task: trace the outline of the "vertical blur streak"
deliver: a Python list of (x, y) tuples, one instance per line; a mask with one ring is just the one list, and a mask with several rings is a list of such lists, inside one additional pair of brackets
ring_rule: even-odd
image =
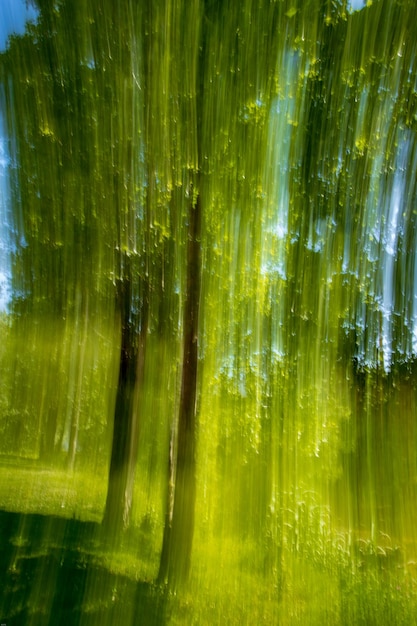
[[(116, 319), (121, 331), (119, 371), (115, 406), (112, 443), (104, 523), (114, 542), (119, 540), (119, 532), (122, 526), (129, 523), (132, 495), (128, 486), (134, 481), (134, 477), (137, 457), (138, 429), (138, 408), (136, 404), (135, 388), (143, 382), (143, 377), (139, 373), (138, 365), (144, 357), (145, 341), (139, 344), (131, 313), (132, 305), (132, 283), (133, 279), (130, 259), (126, 253), (121, 260), (121, 278), (118, 283), (116, 301)], [(147, 328), (146, 320), (140, 320), (146, 334)]]
[(81, 0), (0, 2), (0, 622), (9, 624), (130, 625), (254, 624), (283, 625), (415, 624), (417, 613), (417, 383), (417, 8), (414, 0)]
[[(12, 217), (10, 209), (10, 187), (8, 170), (10, 162), (10, 157), (6, 131), (2, 114), (0, 114), (0, 311), (7, 310), (10, 299), (11, 263), (12, 243)], [(0, 95), (0, 110), (4, 110), (5, 107), (4, 94)]]
[(201, 269), (201, 197), (199, 191), (197, 197), (190, 203), (187, 252), (187, 268), (186, 291), (184, 311), (184, 340), (176, 451), (176, 455), (172, 462), (174, 466), (173, 506), (165, 523), (160, 567), (158, 577), (161, 582), (167, 582), (172, 589), (188, 581), (191, 559), (195, 520), (196, 478), (196, 437), (197, 401), (198, 346)]

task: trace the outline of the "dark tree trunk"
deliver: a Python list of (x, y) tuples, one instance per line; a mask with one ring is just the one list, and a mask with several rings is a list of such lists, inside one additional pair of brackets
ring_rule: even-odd
[(126, 254), (123, 259), (122, 277), (117, 287), (117, 309), (121, 326), (121, 343), (118, 384), (114, 417), (114, 424), (107, 496), (104, 519), (104, 525), (116, 536), (119, 529), (129, 524), (138, 447), (139, 431), (139, 420), (138, 393), (143, 383), (145, 353), (148, 322), (148, 296), (146, 288), (142, 299), (140, 321), (134, 318), (132, 302), (132, 281), (130, 260)]
[(187, 287), (183, 321), (184, 333), (182, 377), (176, 446), (171, 446), (169, 466), (169, 481), (175, 476), (173, 492), (168, 494), (168, 499), (159, 574), (158, 578), (161, 583), (166, 583), (174, 587), (187, 579), (190, 566), (194, 527), (196, 487), (196, 460), (195, 453), (196, 431), (197, 374), (198, 364), (198, 324), (200, 292), (201, 258), (201, 244), (200, 240), (201, 222), (201, 210), (200, 195), (190, 206), (189, 217), (187, 264)]

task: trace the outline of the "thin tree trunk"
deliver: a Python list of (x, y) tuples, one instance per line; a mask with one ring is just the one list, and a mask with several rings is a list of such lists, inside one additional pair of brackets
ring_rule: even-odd
[(144, 383), (145, 368), (146, 338), (148, 330), (148, 294), (146, 293), (142, 308), (142, 315), (141, 326), (138, 337), (138, 343), (135, 387), (133, 395), (133, 405), (131, 408), (132, 414), (130, 431), (129, 448), (127, 460), (128, 464), (127, 471), (126, 485), (124, 495), (123, 521), (125, 526), (129, 526), (133, 497), (134, 485), (138, 452), (140, 424), (140, 418), (139, 413), (142, 402), (142, 395)]
[[(168, 500), (158, 581), (174, 587), (187, 579), (190, 567), (194, 527), (196, 489), (196, 458), (195, 454), (198, 351), (198, 323), (200, 294), (201, 250), (200, 234), (201, 226), (201, 204), (199, 194), (196, 201), (190, 205), (189, 220), (187, 266), (187, 287), (183, 323), (184, 330), (183, 361), (177, 439), (176, 447), (171, 446), (169, 458), (169, 482), (175, 474), (175, 480), (172, 505), (172, 490), (168, 488)], [(172, 451), (176, 448), (175, 459)]]
[(110, 530), (115, 538), (119, 530), (129, 524), (138, 447), (139, 432), (138, 393), (143, 382), (144, 362), (148, 317), (148, 294), (144, 293), (144, 300), (142, 304), (142, 317), (140, 321), (140, 330), (136, 329), (132, 317), (131, 271), (129, 258), (125, 255), (124, 260), (123, 278), (120, 282), (117, 295), (117, 306), (121, 327), (121, 343), (118, 384), (115, 409), (113, 435), (106, 504), (104, 518), (104, 526)]

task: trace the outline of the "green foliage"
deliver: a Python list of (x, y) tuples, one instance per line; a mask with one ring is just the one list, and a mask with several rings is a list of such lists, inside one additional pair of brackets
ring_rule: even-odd
[[(350, 12), (348, 1), (227, 0), (85, 1), (38, 2), (40, 18), (21, 37), (14, 36), (0, 58), (0, 92), (10, 147), (9, 177), (13, 218), (13, 300), (10, 314), (0, 318), (0, 504), (9, 511), (101, 521), (106, 494), (122, 330), (116, 293), (129, 277), (131, 285), (126, 316), (136, 348), (145, 325), (146, 355), (141, 386), (133, 395), (140, 415), (131, 527), (109, 547), (104, 531), (93, 547), (80, 536), (81, 562), (92, 564), (83, 602), (85, 623), (102, 622), (101, 606), (109, 624), (122, 615), (133, 623), (137, 599), (167, 605), (166, 621), (173, 624), (411, 624), (415, 622), (416, 501), (416, 386), (413, 377), (417, 343), (416, 275), (416, 12), (413, 0), (375, 0), (360, 11)], [(157, 575), (164, 528), (173, 491), (182, 374), (189, 267), (190, 208), (201, 201), (201, 288), (195, 310), (199, 311), (197, 396), (195, 537), (189, 586), (172, 596), (152, 585), (143, 597), (132, 581), (151, 582)], [(25, 534), (17, 535), (16, 550), (25, 548)], [(29, 601), (35, 612), (38, 581)]]

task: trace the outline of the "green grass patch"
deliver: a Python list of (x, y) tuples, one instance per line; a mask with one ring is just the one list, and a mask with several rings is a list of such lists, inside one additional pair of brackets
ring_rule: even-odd
[(74, 518), (86, 521), (101, 521), (106, 495), (106, 477), (104, 480), (96, 475), (85, 472), (69, 472), (37, 467), (33, 464), (33, 468), (23, 468), (7, 466), (0, 466), (0, 509), (25, 514), (31, 514), (52, 515), (67, 518)]

